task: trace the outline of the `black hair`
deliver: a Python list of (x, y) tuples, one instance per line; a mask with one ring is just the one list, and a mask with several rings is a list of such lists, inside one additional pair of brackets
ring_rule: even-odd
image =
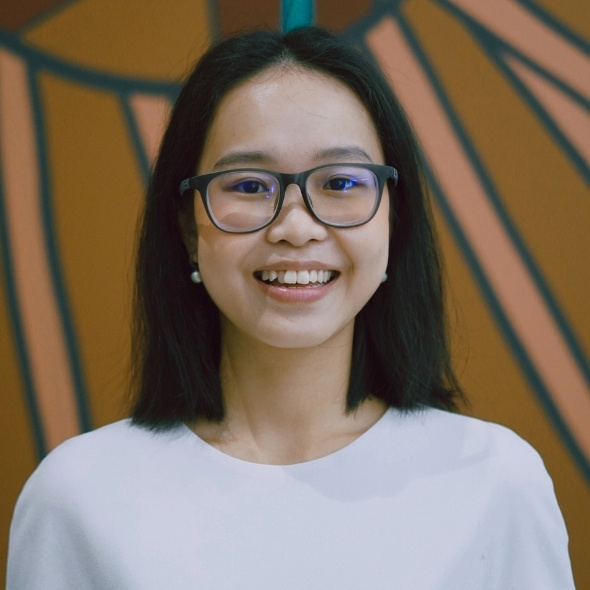
[(347, 401), (347, 410), (353, 410), (370, 395), (381, 399), (388, 405), (407, 410), (427, 406), (455, 411), (462, 394), (452, 369), (446, 327), (440, 258), (434, 232), (431, 209), (422, 171), (420, 153), (405, 114), (379, 70), (356, 50), (341, 39), (320, 28), (306, 27), (286, 33), (254, 32), (227, 39), (211, 48), (200, 60), (177, 98), (151, 178), (140, 228), (132, 347), (134, 402), (132, 415), (134, 422), (157, 430), (199, 418), (220, 422), (225, 413), (219, 378), (220, 346), (220, 314), (204, 288), (190, 283), (191, 266), (178, 223), (188, 198), (177, 195), (180, 181), (195, 174), (211, 121), (223, 96), (238, 84), (267, 68), (296, 66), (327, 74), (349, 87), (366, 107), (377, 129), (386, 164), (397, 167), (401, 176), (397, 189), (390, 185), (391, 236), (386, 280), (356, 317)]

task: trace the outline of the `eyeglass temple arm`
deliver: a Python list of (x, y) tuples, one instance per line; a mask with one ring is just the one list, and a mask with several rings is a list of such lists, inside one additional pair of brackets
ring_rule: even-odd
[(393, 178), (395, 188), (396, 186), (397, 188), (399, 178), (399, 174), (397, 169), (393, 167), (391, 167), (392, 173), (391, 178)]
[(190, 179), (186, 179), (181, 182), (179, 186), (179, 192), (181, 196), (186, 190), (188, 190), (190, 187)]

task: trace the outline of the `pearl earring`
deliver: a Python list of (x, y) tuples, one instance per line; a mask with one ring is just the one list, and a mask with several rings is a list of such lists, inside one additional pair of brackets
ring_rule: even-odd
[(381, 283), (387, 282), (386, 281), (388, 277), (387, 273), (384, 273), (383, 278), (382, 276)]
[(193, 261), (193, 258), (197, 259), (196, 258), (196, 254), (195, 257), (191, 256), (189, 261), (192, 267), (193, 267), (193, 271), (191, 273), (191, 281), (196, 284), (201, 284), (202, 280), (200, 272), (198, 269), (198, 265), (197, 262)]

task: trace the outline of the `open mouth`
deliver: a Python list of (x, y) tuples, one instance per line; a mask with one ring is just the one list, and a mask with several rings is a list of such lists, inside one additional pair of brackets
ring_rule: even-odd
[(318, 287), (326, 284), (334, 280), (339, 275), (338, 271), (330, 270), (302, 270), (298, 271), (292, 270), (282, 270), (278, 271), (270, 270), (256, 271), (254, 275), (257, 279), (268, 285), (276, 286), (299, 287)]

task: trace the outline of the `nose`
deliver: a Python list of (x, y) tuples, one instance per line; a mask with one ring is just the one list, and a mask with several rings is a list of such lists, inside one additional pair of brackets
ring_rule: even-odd
[(277, 218), (267, 229), (267, 238), (270, 242), (277, 243), (284, 240), (295, 246), (302, 246), (309, 241), (313, 240), (318, 241), (324, 240), (328, 234), (328, 230), (326, 226), (315, 219), (311, 214), (306, 205), (300, 188), (295, 184), (289, 184), (285, 190), (285, 194), (281, 210)]

